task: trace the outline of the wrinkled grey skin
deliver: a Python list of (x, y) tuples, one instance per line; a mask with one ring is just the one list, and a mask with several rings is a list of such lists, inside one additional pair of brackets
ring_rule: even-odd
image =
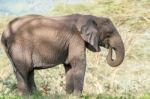
[[(125, 50), (124, 52), (124, 45), (122, 40), (117, 30), (113, 24), (110, 19), (102, 17), (98, 17), (90, 15), (72, 14), (74, 15), (61, 16), (55, 17), (51, 17), (51, 18), (38, 15), (30, 15), (16, 18), (10, 22), (2, 35), (1, 39), (5, 49), (6, 53), (11, 61), (13, 65), (14, 72), (16, 76), (18, 89), (19, 89), (21, 93), (32, 93), (36, 88), (34, 77), (34, 70), (50, 68), (59, 64), (64, 64), (66, 75), (66, 93), (73, 93), (76, 95), (81, 95), (83, 89), (83, 85), (86, 66), (86, 48), (94, 52), (100, 52), (100, 46), (109, 49), (107, 58), (107, 62), (109, 65), (114, 67), (119, 65), (123, 62)], [(112, 59), (112, 50), (114, 50), (116, 55), (116, 59)]]

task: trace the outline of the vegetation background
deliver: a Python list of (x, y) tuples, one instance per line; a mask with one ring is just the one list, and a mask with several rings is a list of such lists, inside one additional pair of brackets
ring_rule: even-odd
[[(103, 16), (111, 18), (111, 19), (116, 26), (121, 35), (124, 42), (126, 51), (125, 58), (124, 62), (118, 67), (114, 68), (109, 66), (106, 62), (107, 50), (103, 48), (100, 53), (94, 53), (87, 50), (87, 66), (84, 84), (84, 88), (83, 95), (81, 98), (86, 99), (130, 99), (150, 99), (150, 0), (79, 0), (75, 1), (71, 0), (63, 0), (57, 1), (51, 0), (42, 0), (40, 6), (40, 0), (26, 0), (31, 2), (27, 3), (27, 6), (16, 4), (11, 11), (11, 13), (7, 10), (1, 9), (5, 7), (3, 4), (4, 0), (0, 0), (0, 36), (10, 20), (11, 20), (15, 17), (20, 16), (27, 14), (33, 13), (40, 14), (47, 16), (58, 16), (71, 14), (75, 13), (88, 14), (99, 16)], [(65, 79), (64, 68), (60, 65), (56, 67), (49, 69), (37, 71), (35, 77), (36, 82), (39, 92), (31, 96), (26, 96), (22, 97), (17, 95), (16, 81), (15, 77), (13, 73), (12, 67), (5, 53), (1, 44), (0, 45), (0, 98), (5, 99), (13, 98), (14, 99), (30, 98), (31, 99), (37, 98), (39, 99), (43, 98), (52, 99), (67, 99), (76, 99), (77, 97), (70, 95), (65, 95)], [(48, 5), (48, 1), (50, 6), (45, 6), (43, 2)], [(11, 1), (8, 5), (12, 5), (13, 5)], [(12, 9), (8, 6), (5, 8)], [(27, 8), (29, 10), (23, 10)], [(20, 12), (15, 10), (20, 10)], [(16, 1), (18, 0), (11, 0)], [(40, 9), (45, 8), (42, 10)]]

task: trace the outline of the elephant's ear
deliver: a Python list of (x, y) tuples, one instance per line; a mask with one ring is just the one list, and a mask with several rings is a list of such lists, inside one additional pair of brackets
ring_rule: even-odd
[(98, 46), (99, 42), (99, 36), (96, 22), (92, 20), (89, 20), (85, 23), (87, 24), (82, 25), (81, 28), (81, 34), (82, 38), (87, 42), (85, 43), (89, 43), (87, 44), (89, 49), (93, 51), (100, 51), (99, 44)]

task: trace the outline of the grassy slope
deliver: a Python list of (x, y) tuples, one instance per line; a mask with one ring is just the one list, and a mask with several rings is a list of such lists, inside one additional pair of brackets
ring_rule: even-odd
[[(107, 65), (105, 59), (107, 55), (107, 50), (103, 49), (101, 53), (94, 53), (87, 50), (87, 67), (85, 81), (84, 90), (83, 94), (85, 99), (92, 98), (101, 97), (109, 98), (109, 96), (115, 97), (116, 96), (120, 96), (129, 97), (130, 95), (134, 97), (142, 97), (142, 99), (149, 99), (150, 97), (149, 92), (150, 94), (150, 65), (149, 67), (150, 61), (150, 52), (149, 54), (150, 48), (150, 15), (149, 17), (150, 9), (150, 1), (148, 0), (105, 0), (95, 0), (84, 4), (72, 5), (62, 4), (58, 5), (53, 11), (43, 14), (49, 16), (57, 15), (61, 15), (75, 13), (91, 14), (93, 15), (110, 17), (116, 26), (122, 37), (125, 44), (126, 52), (126, 56), (124, 61), (122, 65), (116, 68), (113, 68)], [(61, 65), (51, 69), (43, 70), (36, 72), (36, 82), (39, 90), (45, 97), (51, 94), (56, 94), (51, 96), (54, 98), (65, 97), (76, 98), (73, 96), (65, 96), (65, 90), (64, 92), (65, 86), (65, 81), (64, 70)], [(15, 97), (16, 93), (16, 81), (13, 74), (11, 66), (3, 50), (1, 44), (0, 47), (0, 95), (5, 96), (6, 99), (13, 95), (14, 99), (22, 97)], [(0, 34), (6, 25), (12, 17), (8, 17), (0, 16)], [(39, 97), (43, 96), (34, 95), (29, 98)], [(103, 94), (105, 95), (98, 95)]]

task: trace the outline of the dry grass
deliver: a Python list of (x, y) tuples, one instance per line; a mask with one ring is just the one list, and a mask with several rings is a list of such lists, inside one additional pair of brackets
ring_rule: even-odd
[[(150, 76), (149, 78), (150, 72), (150, 0), (114, 0), (116, 1), (110, 0), (96, 0), (91, 2), (88, 4), (73, 5), (61, 4), (52, 12), (45, 14), (49, 16), (63, 14), (67, 14), (79, 12), (80, 13), (97, 15), (98, 16), (105, 16), (111, 18), (115, 24), (122, 37), (125, 45), (126, 51), (125, 59), (122, 65), (118, 67), (114, 68), (107, 65), (105, 59), (107, 55), (107, 50), (103, 48), (101, 53), (94, 53), (87, 50), (87, 66), (85, 79), (84, 90), (83, 94), (88, 96), (83, 97), (87, 99), (92, 95), (106, 94), (113, 96), (126, 96), (145, 97), (143, 99), (149, 99), (150, 87)], [(46, 70), (36, 71), (36, 81), (39, 91), (44, 95), (49, 95), (54, 94), (65, 95), (65, 79), (64, 70), (63, 66), (59, 65), (59, 66)], [(16, 95), (16, 81), (13, 74), (11, 66), (3, 50), (1, 44), (0, 46), (0, 95), (4, 94), (5, 95)], [(0, 34), (10, 19), (14, 17), (8, 17), (0, 16)], [(101, 96), (95, 96), (100, 98)], [(71, 7), (71, 9), (67, 8)]]

